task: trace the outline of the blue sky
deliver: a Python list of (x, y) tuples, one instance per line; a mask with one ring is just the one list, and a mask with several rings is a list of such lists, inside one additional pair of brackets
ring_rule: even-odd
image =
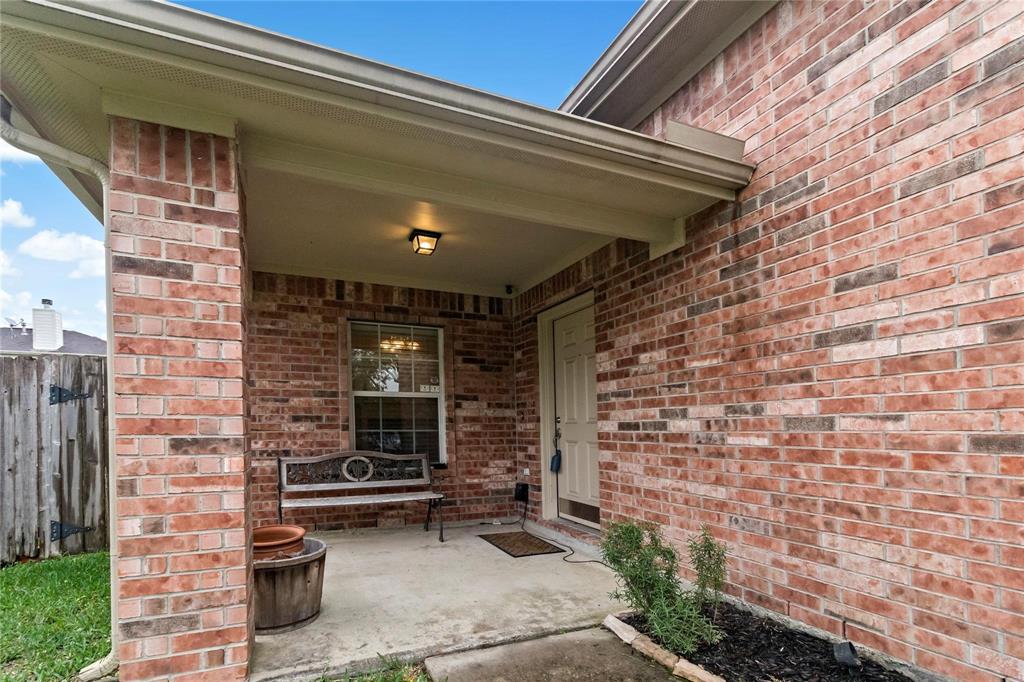
[[(545, 106), (556, 107), (640, 5), (639, 0), (603, 2), (483, 2), (363, 2), (293, 1), (181, 2), (190, 7), (419, 72)], [(102, 227), (43, 164), (7, 147), (0, 147), (0, 317), (31, 318), (31, 309), (42, 298), (52, 298), (63, 314), (65, 328), (105, 336)]]

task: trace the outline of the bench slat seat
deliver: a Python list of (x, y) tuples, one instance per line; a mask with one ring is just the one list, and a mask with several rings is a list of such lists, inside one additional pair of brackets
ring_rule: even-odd
[[(346, 451), (311, 457), (278, 457), (278, 519), (284, 523), (283, 509), (304, 509), (413, 502), (425, 502), (428, 508), (423, 530), (429, 530), (432, 512), (437, 509), (440, 542), (444, 542), (443, 505), (445, 494), (431, 489), (431, 470), (428, 454), (394, 454), (370, 451)], [(284, 497), (285, 493), (312, 492), (355, 491), (375, 488), (406, 487), (425, 487), (414, 492), (340, 495), (320, 497)]]
[(333, 497), (305, 498), (290, 498), (282, 500), (281, 504), (283, 508), (310, 508), (340, 506), (354, 506), (368, 504), (384, 504), (443, 499), (444, 494), (435, 492), (426, 491), (422, 492), (398, 493), (373, 495), (360, 495)]

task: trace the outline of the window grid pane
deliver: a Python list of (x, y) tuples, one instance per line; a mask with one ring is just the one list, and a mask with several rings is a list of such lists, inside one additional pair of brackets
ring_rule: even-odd
[[(352, 323), (351, 356), (353, 409), (352, 424), (357, 448), (400, 454), (426, 454), (433, 463), (441, 460), (442, 421), (440, 412), (442, 405), (439, 330), (394, 324)], [(375, 348), (369, 347), (376, 340)]]

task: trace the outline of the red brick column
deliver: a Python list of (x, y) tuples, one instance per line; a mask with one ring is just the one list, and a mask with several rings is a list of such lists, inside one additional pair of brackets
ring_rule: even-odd
[(121, 680), (138, 680), (184, 675), (180, 679), (228, 679), (245, 677), (249, 655), (251, 585), (246, 484), (247, 456), (243, 377), (243, 317), (244, 249), (233, 140), (125, 119), (111, 120), (111, 223), (116, 439), (116, 488), (117, 580), (114, 591)]

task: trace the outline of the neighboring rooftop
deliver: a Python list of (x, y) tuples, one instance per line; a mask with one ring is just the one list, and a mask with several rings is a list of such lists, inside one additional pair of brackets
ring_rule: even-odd
[(45, 353), (49, 352), (56, 353), (92, 355), (106, 355), (106, 341), (100, 338), (71, 330), (63, 330), (63, 346), (54, 351), (45, 351), (33, 350), (33, 328), (24, 329), (18, 328), (2, 327), (0, 331), (0, 353)]

